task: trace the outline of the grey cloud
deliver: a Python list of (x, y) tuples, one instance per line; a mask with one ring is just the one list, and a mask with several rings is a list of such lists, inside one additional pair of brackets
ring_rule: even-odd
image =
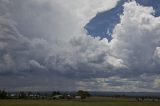
[[(1, 70), (0, 72), (1, 76), (5, 75), (2, 80), (5, 80), (5, 78), (12, 79), (12, 76), (17, 76), (16, 80), (12, 81), (20, 84), (15, 86), (23, 88), (28, 85), (29, 86), (33, 85), (33, 83), (27, 83), (34, 79), (34, 77), (29, 78), (29, 74), (34, 76), (38, 74), (39, 77), (36, 77), (39, 79), (41, 75), (45, 72), (51, 74), (50, 78), (55, 78), (62, 76), (70, 81), (73, 77), (75, 81), (77, 76), (79, 81), (82, 77), (86, 78), (91, 77), (92, 73), (94, 76), (92, 65), (93, 67), (95, 63), (98, 70), (98, 63), (104, 63), (105, 51), (100, 49), (101, 44), (99, 39), (94, 40), (94, 38), (86, 37), (84, 30), (82, 27), (89, 21), (89, 17), (94, 17), (96, 12), (92, 11), (90, 15), (87, 17), (85, 16), (86, 12), (84, 12), (92, 9), (86, 6), (88, 10), (85, 10), (75, 7), (75, 12), (74, 9), (70, 8), (70, 5), (77, 5), (76, 2), (70, 2), (69, 5), (60, 1), (49, 1), (29, 0), (25, 1), (19, 0), (0, 0), (1, 4), (0, 6), (1, 10), (0, 19), (0, 27), (1, 25), (0, 34), (0, 41), (1, 59), (0, 64)], [(79, 42), (77, 36), (81, 36), (82, 34), (82, 41), (79, 43), (84, 43), (88, 42), (90, 44), (84, 45), (77, 45), (81, 48), (76, 48), (77, 46), (69, 42), (74, 36), (76, 44)], [(99, 2), (99, 5), (103, 5), (100, 8), (94, 4), (96, 10), (103, 10), (112, 8), (112, 6), (104, 7), (103, 2)], [(111, 3), (114, 7), (117, 1), (107, 1)], [(95, 48), (98, 47), (99, 53), (96, 54)], [(82, 17), (77, 14), (78, 12), (82, 12)], [(82, 2), (82, 5), (89, 2), (90, 1)], [(93, 45), (92, 48), (88, 47), (87, 48), (84, 46), (90, 46)], [(26, 82), (26, 85), (22, 85), (23, 81)], [(94, 44), (94, 41), (100, 44), (98, 45)], [(80, 52), (85, 52), (85, 56)], [(37, 80), (33, 82), (37, 83), (36, 82), (40, 85)], [(9, 82), (8, 86), (13, 86)], [(88, 55), (92, 54), (92, 58)], [(98, 57), (94, 59), (95, 56), (99, 56)], [(96, 0), (92, 3), (96, 3)], [(85, 40), (86, 38), (89, 42)], [(48, 75), (45, 74), (47, 78)], [(105, 42), (102, 43), (105, 45)], [(3, 84), (3, 82), (0, 83)], [(7, 85), (2, 86), (7, 86)]]
[[(94, 38), (86, 34), (85, 30), (83, 28), (90, 18), (95, 17), (96, 12), (106, 10), (114, 7), (117, 1), (108, 1), (112, 6), (104, 5), (107, 1), (101, 2), (99, 4), (101, 8), (97, 5), (97, 0), (91, 3), (93, 5), (86, 5), (91, 0), (82, 1), (78, 0), (79, 4), (77, 6), (77, 1), (65, 3), (66, 1), (61, 0), (57, 1), (55, 0), (51, 1), (29, 0), (21, 1), (23, 0), (0, 0), (0, 66), (1, 86), (7, 87), (7, 89), (11, 89), (14, 85), (18, 87), (16, 89), (39, 89), (57, 89), (67, 85), (69, 90), (78, 89), (85, 89), (94, 90), (94, 88), (101, 90), (121, 90), (125, 89), (130, 90), (133, 86), (133, 90), (157, 90), (159, 87), (159, 79), (158, 75), (160, 74), (158, 69), (159, 65), (159, 35), (160, 19), (151, 15), (154, 10), (148, 7), (139, 6), (134, 2), (124, 4), (124, 12), (121, 18), (121, 22), (114, 28), (113, 39), (109, 44), (107, 39)], [(6, 83), (15, 78), (11, 83), (6, 84), (2, 82), (7, 79)], [(79, 8), (79, 6), (84, 5), (85, 8)], [(153, 76), (149, 80), (147, 76)], [(153, 82), (155, 88), (151, 87)], [(94, 12), (92, 6), (96, 8)], [(102, 81), (102, 79), (106, 79), (106, 81)], [(18, 81), (18, 85), (14, 83)], [(85, 14), (91, 11), (90, 14)], [(57, 82), (60, 81), (61, 85)]]

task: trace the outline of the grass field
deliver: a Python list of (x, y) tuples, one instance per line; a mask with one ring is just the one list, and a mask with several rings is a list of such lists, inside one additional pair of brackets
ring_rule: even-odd
[(7, 100), (0, 100), (0, 106), (160, 106), (160, 100), (159, 102), (155, 102), (149, 101), (138, 102), (134, 99), (122, 99), (102, 97), (93, 97), (86, 99), (82, 101), (80, 100), (13, 100), (15, 99)]

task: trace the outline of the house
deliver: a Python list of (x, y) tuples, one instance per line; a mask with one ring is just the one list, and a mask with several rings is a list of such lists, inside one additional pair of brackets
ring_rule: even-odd
[(75, 99), (81, 99), (81, 96), (75, 96)]
[(14, 93), (11, 93), (10, 95), (11, 97), (15, 97), (18, 96)]
[(57, 95), (53, 96), (53, 99), (59, 99), (63, 98), (63, 95)]

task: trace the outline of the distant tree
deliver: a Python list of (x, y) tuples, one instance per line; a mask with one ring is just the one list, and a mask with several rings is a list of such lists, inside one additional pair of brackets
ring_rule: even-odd
[(36, 92), (36, 94), (39, 98), (40, 95), (40, 92)]
[(90, 97), (91, 95), (88, 91), (84, 91), (84, 94), (87, 96), (85, 97)]
[(31, 96), (33, 93), (32, 92), (28, 92), (28, 96)]
[(7, 96), (7, 92), (4, 90), (1, 91), (0, 89), (0, 99), (5, 99)]
[(22, 99), (26, 98), (27, 96), (25, 92), (20, 91), (19, 94), (19, 98)]
[(60, 95), (62, 94), (58, 91), (53, 91), (52, 94), (52, 96)]
[(63, 96), (62, 100), (63, 99), (67, 99), (68, 100), (72, 99), (72, 96), (69, 94), (68, 93), (64, 93)]
[(31, 92), (29, 92), (26, 94), (27, 98), (32, 99), (33, 95), (33, 93)]
[(78, 96), (81, 96), (81, 99), (85, 99), (85, 98), (90, 96), (90, 93), (86, 91), (80, 90), (76, 93)]

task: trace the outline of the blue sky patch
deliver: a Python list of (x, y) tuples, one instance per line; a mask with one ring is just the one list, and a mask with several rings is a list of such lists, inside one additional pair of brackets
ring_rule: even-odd
[[(112, 38), (112, 33), (114, 28), (120, 21), (120, 16), (123, 12), (123, 4), (128, 0), (120, 0), (115, 8), (111, 9), (111, 10), (100, 13), (97, 14), (96, 17), (95, 17), (91, 20), (90, 21), (85, 27), (88, 32), (88, 34), (94, 37), (97, 37), (98, 36), (102, 38), (106, 38), (110, 41)], [(147, 6), (152, 6), (155, 10), (155, 14), (153, 15), (157, 16), (155, 17), (160, 16), (160, 0), (136, 0), (140, 5)]]

